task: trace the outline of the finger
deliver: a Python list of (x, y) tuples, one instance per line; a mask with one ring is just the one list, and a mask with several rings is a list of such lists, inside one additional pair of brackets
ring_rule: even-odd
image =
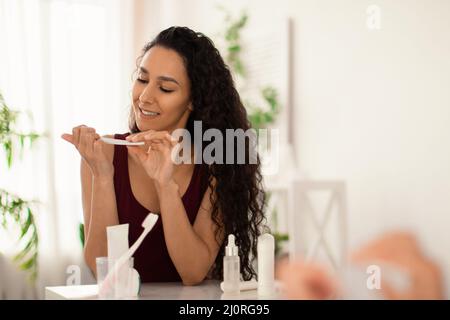
[(155, 130), (150, 130), (146, 131), (130, 135), (126, 137), (126, 140), (129, 141), (136, 142), (140, 141), (144, 141), (144, 139), (143, 137), (147, 134), (152, 132)]
[(95, 129), (90, 127), (86, 126), (83, 125), (80, 129), (80, 134), (93, 133), (95, 133)]
[(93, 128), (89, 128), (89, 127), (84, 126), (80, 128), (79, 141), (79, 151), (89, 155), (92, 154), (93, 150), (93, 145), (92, 147), (93, 139), (93, 135), (95, 131)]
[(81, 129), (88, 126), (84, 125), (81, 125), (76, 127), (75, 126), (72, 130), (72, 133), (74, 137), (74, 139), (73, 139), (75, 147), (78, 148), (80, 139)]
[(142, 132), (141, 134), (137, 135), (134, 137), (133, 137), (132, 141), (136, 142), (141, 141), (146, 141), (145, 136), (148, 134), (153, 132), (153, 130), (148, 130), (150, 131)]
[(72, 139), (74, 139), (73, 135), (65, 133), (61, 135), (61, 138), (68, 142), (72, 144), (74, 144), (74, 140)]
[(151, 150), (161, 152), (167, 151), (167, 149), (162, 142), (154, 142), (150, 144)]
[(133, 138), (140, 134), (143, 134), (141, 133), (133, 133), (135, 134), (131, 134), (126, 137), (125, 140), (130, 141), (132, 141)]
[(151, 144), (162, 144), (163, 140), (159, 139), (145, 139), (145, 142)]
[(181, 141), (179, 140), (181, 139), (178, 139), (174, 137), (169, 134), (167, 134), (166, 137), (168, 141), (169, 141), (172, 146), (174, 146)]
[(320, 299), (327, 299), (333, 294), (335, 290), (335, 286), (334, 282), (331, 277), (320, 269), (315, 269), (306, 274), (307, 278), (306, 281), (309, 285), (309, 289), (313, 295)]
[(165, 148), (169, 149), (168, 150), (172, 149), (172, 143), (174, 142), (171, 137), (166, 135), (161, 141)]
[(170, 152), (172, 149), (172, 144), (168, 139), (165, 139), (161, 140), (160, 147), (161, 145), (161, 151), (164, 151), (166, 153), (170, 153)]
[(173, 147), (177, 145), (180, 145), (180, 142), (177, 140), (173, 138), (170, 140), (170, 143), (172, 147)]
[(131, 139), (135, 134), (130, 134), (124, 138), (126, 139), (124, 140), (130, 141)]
[(149, 147), (148, 151), (147, 152), (147, 153), (151, 151), (151, 150), (161, 152), (159, 151), (163, 151), (162, 147), (163, 147), (161, 143), (152, 143)]
[(158, 148), (158, 150), (161, 150), (170, 149), (170, 145), (166, 142), (163, 140), (152, 140), (149, 145), (153, 147)]
[(153, 131), (155, 132), (151, 132), (145, 135), (145, 139), (150, 140), (154, 139), (158, 139), (162, 140), (164, 139), (168, 139), (168, 141), (177, 141), (166, 131)]
[(335, 284), (333, 279), (328, 273), (322, 266), (311, 263), (303, 263), (299, 265), (298, 269), (302, 271), (300, 273), (303, 280), (311, 294), (312, 294), (323, 299), (329, 296), (334, 292)]
[(173, 146), (178, 143), (179, 143), (179, 139), (177, 139), (168, 133), (165, 136), (165, 140), (167, 140), (170, 145)]
[(352, 253), (351, 260), (356, 263), (366, 263), (374, 260), (378, 260), (397, 263), (398, 264), (407, 264), (411, 261), (422, 257), (421, 251), (415, 238), (415, 237), (408, 233), (404, 232), (400, 232), (390, 232), (372, 241), (358, 250)]
[(336, 281), (330, 276), (321, 267), (311, 264), (307, 264), (300, 262), (289, 263), (285, 262), (280, 264), (279, 269), (277, 273), (281, 281), (285, 284), (288, 297), (296, 299), (326, 299), (331, 297), (336, 292), (337, 288)]
[(80, 127), (78, 126), (72, 129), (73, 142), (74, 146), (78, 149), (79, 139)]
[(88, 132), (86, 135), (86, 148), (88, 153), (94, 154), (94, 150), (95, 134), (94, 132)]
[(164, 139), (154, 139), (150, 140), (150, 145), (153, 146), (158, 147), (158, 150), (166, 150), (164, 149), (170, 150), (171, 148), (171, 146), (169, 142), (168, 142)]
[(174, 138), (170, 135), (170, 134), (162, 132), (155, 132), (155, 134), (149, 134), (145, 136), (145, 140), (147, 141), (158, 142), (162, 144), (167, 150), (167, 151), (172, 149), (179, 142)]

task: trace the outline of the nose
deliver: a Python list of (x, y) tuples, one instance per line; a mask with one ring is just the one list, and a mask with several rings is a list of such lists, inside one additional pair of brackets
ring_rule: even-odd
[(152, 89), (149, 83), (144, 89), (140, 95), (139, 98), (139, 102), (143, 104), (153, 104), (154, 102), (154, 97), (152, 93)]

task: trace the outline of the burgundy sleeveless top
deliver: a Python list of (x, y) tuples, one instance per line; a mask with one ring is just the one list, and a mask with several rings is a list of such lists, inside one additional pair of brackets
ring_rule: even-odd
[[(165, 240), (161, 216), (151, 231), (146, 237), (139, 248), (134, 255), (134, 268), (139, 272), (142, 282), (159, 282), (182, 281), (169, 255)], [(128, 154), (126, 146), (115, 145), (113, 165), (114, 165), (114, 184), (119, 221), (120, 224), (129, 224), (129, 242), (130, 246), (134, 243), (143, 231), (141, 224), (150, 211), (144, 207), (137, 201), (132, 192), (129, 176), (128, 165)], [(204, 194), (208, 185), (208, 181), (206, 171), (202, 165), (196, 164), (194, 170), (190, 183), (182, 199), (189, 220), (192, 226), (194, 222)], [(124, 140), (128, 134), (115, 134), (114, 138)]]

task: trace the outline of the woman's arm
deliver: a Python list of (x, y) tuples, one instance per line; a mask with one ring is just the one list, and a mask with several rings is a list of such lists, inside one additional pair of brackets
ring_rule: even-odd
[(211, 214), (212, 205), (210, 201), (211, 189), (209, 188), (205, 193), (193, 227), (190, 223), (180, 196), (178, 186), (175, 182), (171, 181), (170, 183), (157, 186), (165, 239), (169, 254), (173, 262), (185, 285), (194, 285), (203, 281), (215, 260), (224, 236), (219, 232), (219, 241), (215, 239), (216, 224), (212, 221)]
[(109, 175), (102, 175), (94, 176), (85, 161), (82, 158), (81, 164), (82, 199), (83, 207), (85, 239), (84, 256), (87, 264), (95, 275), (96, 273), (96, 257), (107, 256), (107, 246), (106, 227), (119, 224), (113, 180), (113, 173)]
[[(84, 254), (86, 262), (94, 274), (96, 273), (96, 257), (107, 255), (107, 248), (106, 227), (118, 224), (118, 217), (113, 179), (114, 173), (113, 159), (114, 155), (114, 146), (105, 144), (93, 128), (83, 125), (72, 128), (72, 134), (64, 133), (62, 138), (73, 145), (78, 151), (82, 157), (80, 171), (81, 177), (85, 240)], [(110, 138), (113, 136), (105, 136)]]

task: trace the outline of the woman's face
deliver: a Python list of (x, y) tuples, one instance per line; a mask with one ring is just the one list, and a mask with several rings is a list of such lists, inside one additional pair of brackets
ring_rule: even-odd
[(132, 93), (133, 110), (137, 126), (140, 131), (154, 130), (171, 132), (178, 128), (185, 128), (189, 116), (192, 109), (190, 98), (190, 82), (182, 58), (176, 51), (159, 46), (154, 46), (144, 55), (138, 70), (137, 79), (134, 81)]

